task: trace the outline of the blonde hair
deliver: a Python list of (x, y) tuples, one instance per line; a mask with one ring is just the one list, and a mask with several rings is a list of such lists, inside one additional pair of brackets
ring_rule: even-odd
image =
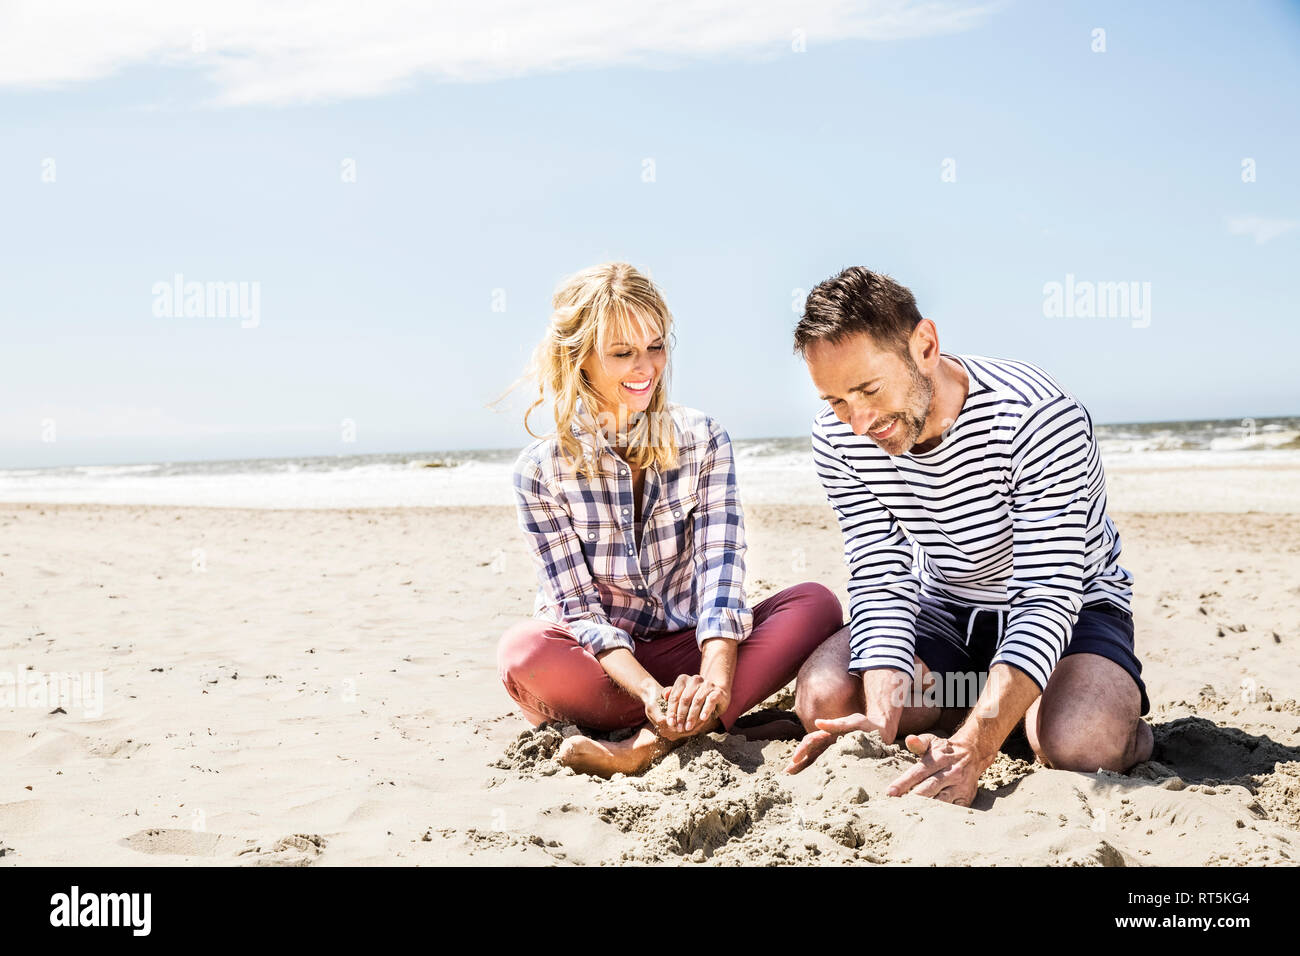
[[(554, 293), (548, 331), (535, 350), (524, 380), (535, 379), (538, 394), (523, 416), (526, 431), (535, 438), (542, 438), (528, 426), (531, 413), (551, 397), (556, 428), (555, 436), (564, 458), (591, 481), (598, 473), (595, 459), (584, 455), (582, 445), (570, 426), (576, 423), (593, 437), (597, 450), (612, 444), (597, 418), (600, 399), (580, 366), (594, 352), (603, 364), (606, 344), (619, 341), (630, 342), (649, 331), (649, 338), (662, 337), (668, 347), (673, 321), (662, 295), (650, 279), (625, 262), (610, 262), (585, 269), (562, 280)], [(667, 392), (669, 367), (667, 363), (647, 408), (635, 421), (619, 422), (619, 438), (626, 438), (627, 460), (633, 467), (668, 469), (677, 466), (677, 442), (668, 407)], [(585, 414), (578, 415), (579, 401)]]

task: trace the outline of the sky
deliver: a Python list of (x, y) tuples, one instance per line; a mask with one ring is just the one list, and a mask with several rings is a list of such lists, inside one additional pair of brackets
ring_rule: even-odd
[[(527, 387), (488, 407), (519, 375), (547, 324), (551, 292), (564, 276), (601, 261), (626, 260), (654, 277), (676, 319), (670, 398), (713, 415), (735, 439), (804, 434), (821, 404), (790, 339), (805, 291), (850, 264), (888, 273), (912, 290), (948, 352), (1023, 359), (1047, 369), (1103, 423), (1299, 414), (1300, 3), (927, 3), (824, 0), (629, 4), (582, 0), (351, 4), (68, 3), (0, 5), (0, 467), (521, 447)], [(170, 300), (177, 277), (207, 293), (223, 283), (244, 294), (242, 311)], [(1088, 313), (1085, 297), (1105, 283), (1124, 283), (1131, 301)]]

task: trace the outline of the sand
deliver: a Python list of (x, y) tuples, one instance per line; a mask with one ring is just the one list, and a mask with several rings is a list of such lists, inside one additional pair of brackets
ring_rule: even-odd
[[(1012, 751), (990, 768), (972, 809), (883, 791), (911, 757), (863, 733), (845, 736), (801, 776), (780, 774), (795, 744), (709, 734), (685, 744), (641, 777), (598, 780), (556, 767), (552, 757), (568, 727), (527, 728), (496, 678), (494, 651), (499, 632), (531, 608), (533, 573), (511, 509), (494, 507), (330, 511), (0, 504), (0, 584), (8, 603), (0, 628), (0, 669), (21, 675), (83, 673), (103, 694), (0, 706), (0, 865), (715, 864), (912, 864), (1193, 865), (1292, 864), (1300, 855), (1300, 514), (1114, 513), (1138, 587), (1134, 613), (1158, 747), (1155, 759), (1125, 775), (1048, 771)], [(800, 580), (820, 580), (847, 600), (838, 532), (825, 505), (748, 507), (750, 593), (754, 601)], [(789, 706), (788, 692), (767, 704)]]

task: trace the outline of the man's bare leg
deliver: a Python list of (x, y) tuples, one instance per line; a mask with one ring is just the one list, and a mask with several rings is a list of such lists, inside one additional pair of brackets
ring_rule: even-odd
[[(674, 740), (668, 740), (658, 735), (650, 724), (646, 723), (632, 736), (624, 740), (613, 742), (594, 739), (579, 735), (567, 738), (562, 742), (556, 758), (559, 763), (576, 771), (608, 778), (615, 773), (634, 774), (642, 773), (654, 762), (690, 738), (685, 737)], [(715, 716), (697, 732), (696, 736), (718, 730), (721, 724)]]
[(1119, 665), (1100, 655), (1080, 653), (1063, 657), (1054, 669), (1043, 693), (1026, 712), (1024, 725), (1029, 744), (1040, 761), (1051, 768), (1091, 773), (1101, 769), (1123, 772), (1140, 762), (1150, 759), (1154, 742), (1152, 729), (1139, 715), (1141, 704), (1140, 692), (1130, 675)]
[[(862, 678), (848, 672), (850, 657), (849, 627), (845, 626), (823, 642), (804, 663), (797, 676), (795, 710), (808, 734), (817, 731), (815, 720), (836, 718), (864, 712), (866, 705)], [(959, 724), (966, 708), (941, 708), (933, 706), (905, 706), (901, 715), (896, 740), (900, 741), (908, 734), (919, 734), (938, 727), (952, 729)], [(931, 687), (936, 679), (919, 657), (913, 659), (922, 690)]]

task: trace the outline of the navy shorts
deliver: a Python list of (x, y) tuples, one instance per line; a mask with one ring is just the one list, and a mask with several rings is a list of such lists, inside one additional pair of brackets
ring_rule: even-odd
[[(940, 680), (935, 690), (941, 699), (961, 684), (957, 675), (985, 674), (1001, 640), (1006, 614), (977, 608), (922, 594), (916, 628), (916, 654)], [(1080, 653), (1098, 654), (1119, 665), (1132, 677), (1140, 693), (1142, 716), (1149, 712), (1150, 704), (1141, 674), (1141, 664), (1135, 655), (1133, 619), (1129, 612), (1107, 601), (1084, 604), (1062, 657)], [(969, 706), (969, 701), (945, 700), (944, 706)], [(943, 675), (953, 675), (945, 683)]]

